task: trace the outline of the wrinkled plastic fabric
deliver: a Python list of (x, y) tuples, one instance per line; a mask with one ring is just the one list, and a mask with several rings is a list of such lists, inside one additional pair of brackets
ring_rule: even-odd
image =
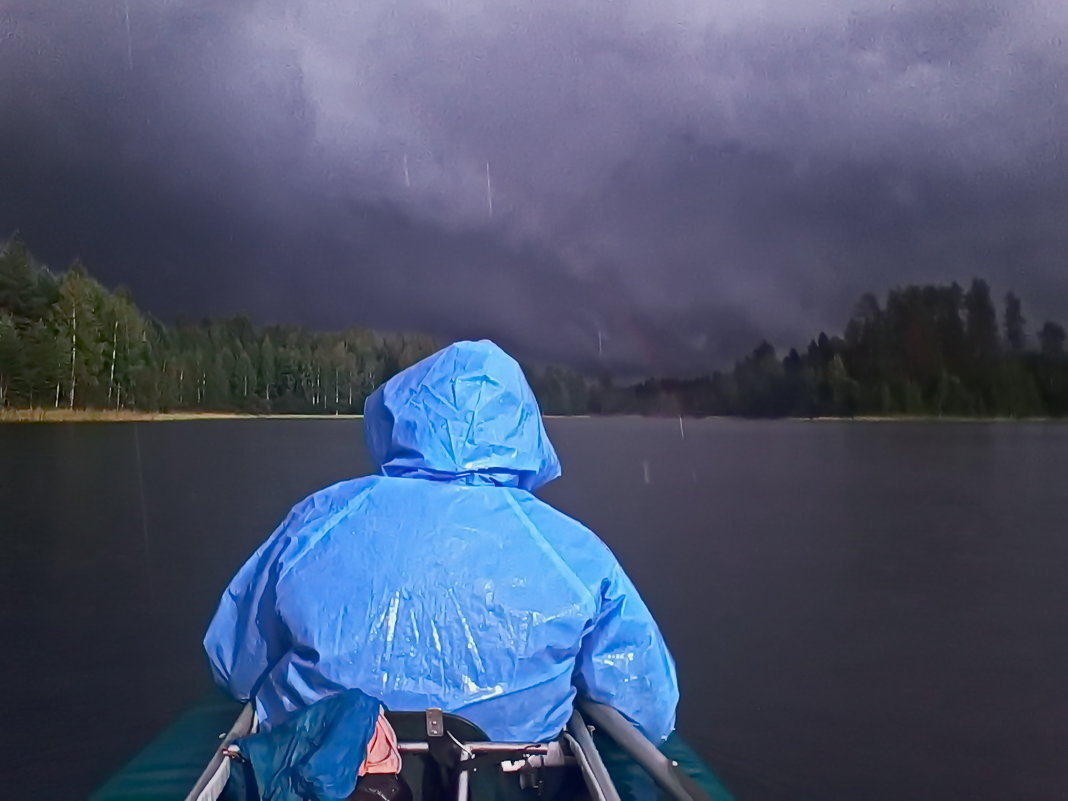
[(608, 548), (587, 528), (536, 498), (531, 492), (560, 474), (559, 462), (543, 427), (538, 407), (517, 363), (489, 341), (456, 343), (398, 374), (368, 399), (365, 408), (365, 437), (380, 474), (338, 483), (303, 500), (240, 570), (225, 593), (204, 641), (216, 681), (238, 699), (254, 698), (262, 724), (267, 728), (319, 699), (352, 687), (361, 689), (395, 710), (443, 709), (468, 718), (497, 741), (545, 741), (559, 734), (569, 717), (576, 690), (616, 708), (658, 743), (673, 730), (678, 693), (675, 666), (650, 612)]
[(339, 801), (348, 797), (357, 785), (359, 768), (365, 757), (368, 744), (373, 734), (380, 708), (379, 701), (355, 689), (330, 696), (293, 715), (268, 731), (240, 740), (238, 744), (242, 753), (251, 761), (261, 801)]

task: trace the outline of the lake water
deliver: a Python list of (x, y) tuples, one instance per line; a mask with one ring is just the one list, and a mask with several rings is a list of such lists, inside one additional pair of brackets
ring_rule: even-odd
[[(837, 423), (570, 419), (549, 422), (565, 473), (541, 495), (594, 528), (609, 543), (650, 604), (677, 659), (683, 684), (680, 730), (734, 789), (740, 800), (1065, 799), (1068, 786), (1068, 426), (1049, 424)], [(0, 679), (4, 692), (0, 761), (5, 797), (81, 798), (210, 685), (199, 640), (226, 581), (293, 503), (318, 487), (368, 471), (359, 420), (267, 420), (0, 426)]]

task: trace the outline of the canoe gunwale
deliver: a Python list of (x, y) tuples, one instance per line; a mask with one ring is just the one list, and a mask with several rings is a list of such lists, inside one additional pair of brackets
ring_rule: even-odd
[(591, 797), (596, 801), (620, 801), (620, 796), (611, 778), (581, 714), (578, 709), (574, 709), (568, 725), (565, 730), (564, 737), (569, 743), (575, 756), (578, 760)]
[(633, 759), (654, 781), (665, 792), (678, 801), (711, 801), (709, 795), (695, 782), (678, 768), (678, 764), (668, 759), (634, 726), (627, 721), (619, 711), (610, 706), (595, 702), (587, 698), (580, 698), (577, 703), (579, 707), (589, 715), (591, 720), (605, 731), (619, 747)]
[(225, 750), (237, 740), (250, 734), (255, 723), (255, 714), (253, 704), (247, 703), (242, 709), (230, 730), (224, 735), (212, 758), (185, 799), (185, 801), (215, 801), (221, 794), (229, 777), (231, 759), (225, 754)]

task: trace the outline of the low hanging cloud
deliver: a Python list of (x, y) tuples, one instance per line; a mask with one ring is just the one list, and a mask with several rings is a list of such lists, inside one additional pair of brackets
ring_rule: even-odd
[(246, 312), (261, 320), (421, 329), (446, 337), (491, 335), (524, 355), (637, 372), (694, 372), (720, 366), (763, 337), (798, 345), (819, 329), (838, 330), (858, 294), (911, 281), (966, 280), (976, 274), (1021, 293), (1034, 321), (1067, 314), (1068, 180), (1063, 131), (1068, 130), (1068, 9), (1055, 2), (888, 2), (707, 3), (325, 2), (166, 0), (5, 0), (0, 18), (0, 232), (18, 229), (37, 252), (59, 265), (79, 254), (107, 282), (124, 282), (158, 315)]

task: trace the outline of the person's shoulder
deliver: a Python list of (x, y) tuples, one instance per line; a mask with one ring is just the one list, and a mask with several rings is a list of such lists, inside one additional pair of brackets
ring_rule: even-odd
[(582, 543), (588, 546), (602, 548), (608, 552), (607, 547), (594, 531), (578, 519), (569, 515), (530, 493), (522, 490), (514, 490), (513, 496), (524, 513), (544, 535), (565, 538), (570, 541)]
[(293, 507), (275, 534), (282, 549), (279, 553), (285, 553), (285, 572), (289, 572), (309, 549), (332, 531), (339, 521), (347, 517), (358, 505), (367, 492), (377, 484), (380, 477), (372, 475), (338, 482), (312, 493)]
[(289, 525), (304, 523), (311, 519), (333, 514), (351, 505), (353, 501), (363, 495), (377, 483), (381, 477), (372, 475), (340, 481), (315, 491), (293, 506), (286, 520)]

